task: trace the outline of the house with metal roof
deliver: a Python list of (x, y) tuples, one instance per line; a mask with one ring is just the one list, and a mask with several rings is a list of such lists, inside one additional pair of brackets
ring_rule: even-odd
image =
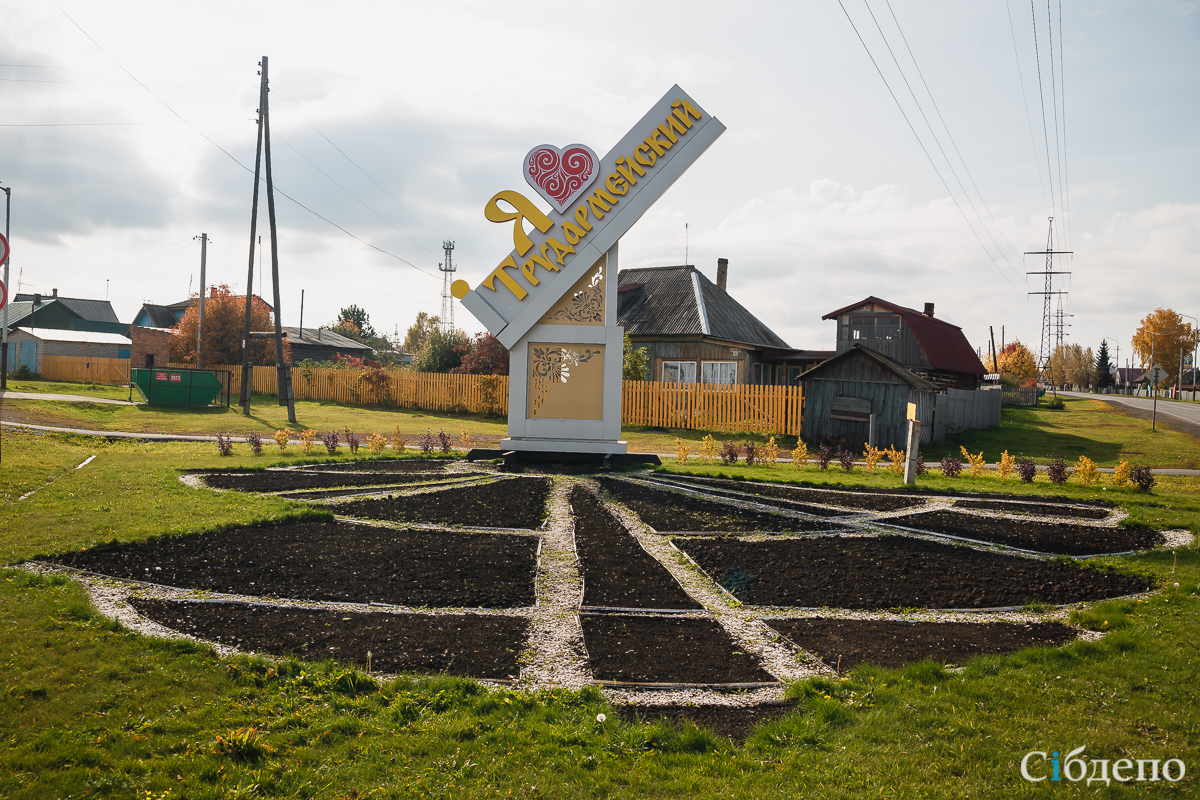
[(292, 364), (306, 360), (321, 361), (334, 361), (343, 356), (368, 359), (374, 352), (371, 347), (322, 327), (315, 328), (302, 328), (290, 326), (281, 327), (291, 345)]
[[(142, 327), (153, 328), (172, 328), (183, 319), (188, 309), (198, 304), (198, 297), (194, 297), (168, 305), (161, 305), (149, 303), (144, 303), (135, 318), (132, 324)], [(273, 312), (272, 306), (257, 295), (252, 295), (265, 305), (268, 310)], [(216, 296), (217, 288), (211, 286), (211, 296)], [(244, 302), (244, 295), (239, 298)]]
[(22, 365), (37, 375), (43, 372), (43, 358), (49, 356), (66, 356), (90, 358), (130, 358), (132, 341), (129, 337), (113, 333), (64, 329), (19, 327), (9, 334), (9, 363), (14, 371)]
[(803, 351), (794, 349), (725, 291), (728, 259), (719, 259), (716, 284), (692, 265), (629, 269), (621, 270), (618, 276), (618, 324), (624, 328), (634, 346), (647, 349), (650, 380), (681, 383), (750, 384), (793, 384), (800, 373), (833, 354), (829, 351)]
[(923, 313), (870, 295), (865, 299), (824, 315), (821, 319), (837, 321), (836, 353), (840, 355), (856, 345), (866, 346), (941, 388), (971, 390), (978, 389), (986, 372), (978, 356), (959, 327), (934, 316), (934, 303), (926, 303)]

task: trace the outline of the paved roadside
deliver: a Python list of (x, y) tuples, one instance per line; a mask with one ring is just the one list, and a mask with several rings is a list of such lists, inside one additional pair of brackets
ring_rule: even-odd
[[(1170, 425), (1173, 429), (1200, 440), (1200, 404), (1159, 399), (1157, 406), (1157, 419)], [(1077, 392), (1059, 392), (1064, 396), (1081, 399), (1100, 400), (1108, 403), (1135, 418), (1150, 420), (1154, 411), (1154, 398), (1135, 397), (1120, 395), (1106, 395)]]
[(78, 395), (26, 392), (2, 391), (0, 395), (0, 400), (10, 399), (70, 402), (82, 402), (102, 404), (127, 405), (138, 405), (130, 401), (91, 397)]

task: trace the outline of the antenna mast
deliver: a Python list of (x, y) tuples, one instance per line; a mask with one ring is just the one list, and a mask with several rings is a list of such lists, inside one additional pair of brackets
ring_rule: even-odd
[(453, 275), (456, 269), (453, 263), (452, 255), (455, 245), (454, 241), (446, 240), (442, 243), (445, 254), (445, 262), (439, 265), (439, 269), (443, 274), (442, 300), (440, 322), (444, 331), (452, 331), (454, 327), (454, 299), (451, 293), (451, 286), (453, 282)]

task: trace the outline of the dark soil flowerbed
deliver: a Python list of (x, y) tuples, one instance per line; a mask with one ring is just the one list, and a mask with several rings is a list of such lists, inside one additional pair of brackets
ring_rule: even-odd
[(706, 728), (739, 743), (744, 742), (751, 730), (759, 724), (778, 718), (794, 710), (792, 706), (783, 704), (750, 706), (700, 705), (662, 706), (648, 706), (630, 705), (614, 707), (614, 712), (628, 722), (644, 723), (665, 722), (677, 725), (685, 721), (690, 721), (698, 727)]
[(398, 472), (421, 471), (444, 471), (451, 460), (447, 459), (390, 458), (369, 460), (307, 465), (300, 468), (306, 471), (337, 472)]
[(674, 541), (712, 577), (744, 603), (760, 605), (862, 609), (913, 608), (985, 608), (1019, 606), (1032, 602), (1062, 604), (1128, 595), (1148, 590), (1152, 583), (1147, 579), (1058, 562), (1005, 555), (902, 536), (864, 537), (829, 537), (750, 542), (726, 539), (682, 539)]
[[(865, 511), (891, 511), (925, 504), (925, 498), (870, 493), (866, 492), (835, 491), (794, 487), (766, 482), (694, 477), (684, 477), (672, 474), (662, 476), (694, 484), (699, 488), (714, 486), (740, 492), (760, 495), (760, 503), (763, 498), (774, 498), (799, 503), (818, 503)], [(808, 513), (832, 515), (829, 509), (807, 507), (802, 509)]]
[(545, 517), (550, 478), (510, 478), (481, 485), (457, 487), (411, 496), (355, 500), (337, 504), (334, 508), (336, 514), (366, 519), (486, 527), (529, 529), (540, 527)]
[(339, 522), (309, 522), (235, 529), (222, 532), (96, 548), (49, 559), (55, 563), (112, 576), (192, 589), (260, 596), (329, 601), (451, 607), (519, 607), (533, 604), (538, 539), (532, 536), (398, 530)]
[(683, 493), (601, 477), (600, 482), (604, 489), (640, 516), (642, 520), (660, 532), (788, 532), (838, 529), (839, 526), (820, 520), (808, 520), (739, 508), (698, 498)]
[(1001, 544), (1039, 552), (1074, 555), (1123, 552), (1150, 548), (1163, 541), (1162, 534), (1152, 530), (1132, 528), (1092, 526), (1029, 520), (1002, 519), (942, 510), (892, 518), (884, 522), (909, 528)]
[(717, 684), (773, 682), (774, 678), (759, 666), (754, 658), (741, 650), (717, 622), (711, 619), (597, 614), (585, 614), (580, 618), (593, 676), (602, 681), (653, 683), (688, 683)]
[(575, 542), (585, 586), (584, 605), (595, 607), (667, 609), (699, 609), (703, 607), (684, 591), (666, 568), (644, 550), (638, 542), (601, 504), (595, 496), (582, 487), (576, 487), (569, 496), (575, 518)]
[(315, 660), (334, 658), (365, 668), (369, 650), (373, 672), (444, 673), (486, 679), (506, 679), (519, 677), (518, 657), (527, 635), (528, 622), (520, 618), (489, 615), (446, 615), (343, 612), (245, 604), (132, 599), (131, 604), (142, 615), (168, 628), (193, 636), (250, 651)]
[(388, 473), (378, 472), (367, 474), (288, 471), (265, 471), (230, 474), (206, 474), (203, 479), (208, 486), (219, 489), (229, 489), (248, 492), (272, 492), (341, 487), (398, 485), (444, 478), (444, 473)]
[(1060, 623), (907, 622), (903, 621), (811, 618), (769, 620), (767, 624), (800, 647), (817, 655), (831, 667), (845, 671), (863, 662), (885, 667), (894, 667), (929, 659), (945, 664), (960, 664), (969, 657), (983, 654), (1006, 653), (1033, 646), (1062, 644), (1075, 638), (1078, 632)]
[(988, 500), (958, 499), (954, 504), (956, 508), (985, 510), (1019, 514), (1076, 518), (1097, 520), (1106, 518), (1110, 513), (1108, 509), (1094, 506), (1084, 507), (1064, 504), (1044, 503), (1006, 502)]

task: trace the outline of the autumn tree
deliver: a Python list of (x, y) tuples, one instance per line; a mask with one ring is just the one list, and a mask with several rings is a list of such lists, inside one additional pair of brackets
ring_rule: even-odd
[(623, 365), (622, 372), (623, 380), (639, 381), (646, 380), (648, 376), (648, 353), (646, 348), (635, 348), (632, 343), (627, 332), (623, 341)]
[(1180, 315), (1171, 309), (1158, 308), (1143, 319), (1132, 341), (1134, 353), (1143, 367), (1161, 366), (1168, 376), (1164, 383), (1170, 383), (1179, 377), (1180, 355), (1192, 351), (1194, 331), (1190, 323), (1184, 323)]
[(988, 372), (999, 373), (1003, 384), (1011, 386), (1028, 386), (1033, 384), (1037, 377), (1038, 371), (1036, 360), (1031, 351), (1022, 343), (1018, 340), (1014, 340), (999, 351), (997, 355), (998, 364), (994, 363), (989, 354), (984, 362)]
[(337, 321), (329, 326), (330, 330), (343, 336), (365, 344), (370, 344), (379, 337), (369, 320), (369, 315), (365, 310), (355, 305), (340, 309)]
[(420, 350), (416, 354), (411, 365), (413, 371), (435, 373), (448, 373), (462, 365), (462, 357), (458, 349), (469, 343), (467, 335), (459, 330), (446, 331), (435, 326), (426, 336)]
[(473, 339), (456, 346), (461, 362), (460, 366), (450, 369), (453, 374), (509, 375), (509, 352), (494, 335), (485, 332), (477, 334)]
[(1093, 369), (1094, 357), (1090, 348), (1084, 349), (1080, 344), (1065, 344), (1057, 346), (1048, 361), (1045, 371), (1045, 376), (1048, 382), (1057, 386), (1068, 384), (1090, 387), (1093, 381)]
[[(202, 366), (241, 364), (245, 317), (245, 295), (234, 295), (227, 284), (212, 288), (210, 296), (205, 299), (204, 313)], [(169, 343), (169, 354), (171, 362), (192, 364), (196, 363), (197, 332), (199, 323), (198, 303), (188, 308), (183, 318), (175, 327)], [(251, 305), (251, 318), (250, 331), (255, 332), (274, 332), (274, 323), (270, 309), (261, 298), (253, 295)], [(255, 365), (275, 365), (275, 342), (271, 339), (256, 339), (250, 341), (250, 362)], [(292, 350), (286, 337), (283, 341), (284, 362), (290, 363)]]
[(425, 312), (419, 312), (413, 325), (407, 329), (403, 347), (406, 352), (416, 354), (420, 352), (430, 332), (438, 328), (440, 321), (439, 317), (430, 315)]

